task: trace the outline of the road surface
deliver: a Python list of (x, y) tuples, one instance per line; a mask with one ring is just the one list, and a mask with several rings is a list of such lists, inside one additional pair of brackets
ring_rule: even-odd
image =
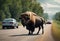
[(28, 35), (28, 30), (25, 29), (27, 28), (20, 26), (19, 26), (18, 30), (17, 28), (15, 29), (10, 29), (0, 30), (0, 41), (54, 41), (54, 40), (51, 34), (51, 24), (46, 24), (48, 25), (44, 25), (44, 32), (45, 32), (42, 36), (42, 29), (39, 34), (40, 35), (36, 35), (36, 34), (38, 30), (38, 28), (35, 29), (34, 35)]

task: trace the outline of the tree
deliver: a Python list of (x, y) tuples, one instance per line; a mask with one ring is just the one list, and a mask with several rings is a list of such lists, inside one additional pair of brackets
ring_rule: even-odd
[(0, 20), (1, 22), (4, 18), (5, 20), (5, 15), (3, 11), (4, 10), (0, 10)]
[(48, 18), (48, 13), (44, 13), (43, 16), (46, 21)]
[(55, 15), (55, 20), (56, 20), (60, 21), (60, 12), (57, 12)]
[(32, 11), (39, 15), (40, 16), (44, 15), (43, 14), (43, 9), (40, 5), (39, 3), (34, 3), (34, 6)]
[(40, 3), (37, 2), (37, 0), (22, 0), (22, 6), (23, 4), (22, 9), (23, 9), (22, 12), (28, 11), (32, 11), (41, 16), (43, 15), (43, 9), (40, 4)]
[(5, 15), (6, 15), (6, 18), (10, 18), (11, 16), (10, 12), (9, 11), (9, 7), (5, 5), (3, 9), (5, 10), (3, 10)]
[(0, 0), (0, 17), (1, 21), (5, 19), (6, 18), (10, 18), (11, 16), (10, 11), (9, 13), (8, 1), (6, 0)]
[[(44, 15), (43, 14), (43, 9), (40, 4), (40, 3), (37, 2), (37, 0), (0, 0), (0, 16), (2, 14), (3, 17), (4, 14), (5, 18), (14, 18), (19, 21), (20, 14), (26, 11), (32, 11), (39, 15), (40, 16)], [(2, 13), (1, 12), (2, 9)], [(2, 17), (0, 18), (2, 19)]]
[(21, 0), (13, 0), (11, 5), (9, 5), (9, 9), (11, 14), (11, 17), (16, 19), (19, 20), (19, 17), (22, 12), (22, 7)]

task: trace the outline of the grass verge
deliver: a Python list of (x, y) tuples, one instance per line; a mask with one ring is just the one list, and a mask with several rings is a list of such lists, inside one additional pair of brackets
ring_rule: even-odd
[(0, 22), (0, 29), (2, 29), (2, 22)]
[(56, 21), (55, 20), (52, 24), (52, 34), (54, 38), (56, 41), (60, 41), (60, 22)]

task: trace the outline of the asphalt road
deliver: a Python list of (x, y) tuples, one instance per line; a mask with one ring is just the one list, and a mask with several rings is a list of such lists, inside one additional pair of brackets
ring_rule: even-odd
[(27, 28), (20, 26), (19, 26), (18, 30), (17, 28), (15, 29), (10, 29), (0, 30), (0, 41), (54, 41), (54, 40), (51, 34), (51, 24), (46, 24), (48, 25), (44, 25), (44, 34), (42, 34), (42, 29), (39, 34), (40, 35), (36, 35), (36, 34), (38, 30), (38, 28), (35, 29), (34, 35), (28, 35), (28, 30), (25, 29)]

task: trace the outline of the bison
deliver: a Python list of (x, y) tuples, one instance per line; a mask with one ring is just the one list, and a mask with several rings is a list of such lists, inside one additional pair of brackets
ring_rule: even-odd
[(45, 21), (43, 20), (45, 19), (35, 14), (34, 12), (27, 11), (23, 13), (22, 13), (19, 19), (20, 19), (23, 26), (26, 26), (26, 29), (30, 31), (29, 32), (28, 34), (33, 34), (33, 33), (35, 29), (35, 28), (39, 28), (38, 32), (37, 33), (38, 35), (40, 30), (42, 27), (42, 35), (44, 33), (44, 29), (43, 25)]

